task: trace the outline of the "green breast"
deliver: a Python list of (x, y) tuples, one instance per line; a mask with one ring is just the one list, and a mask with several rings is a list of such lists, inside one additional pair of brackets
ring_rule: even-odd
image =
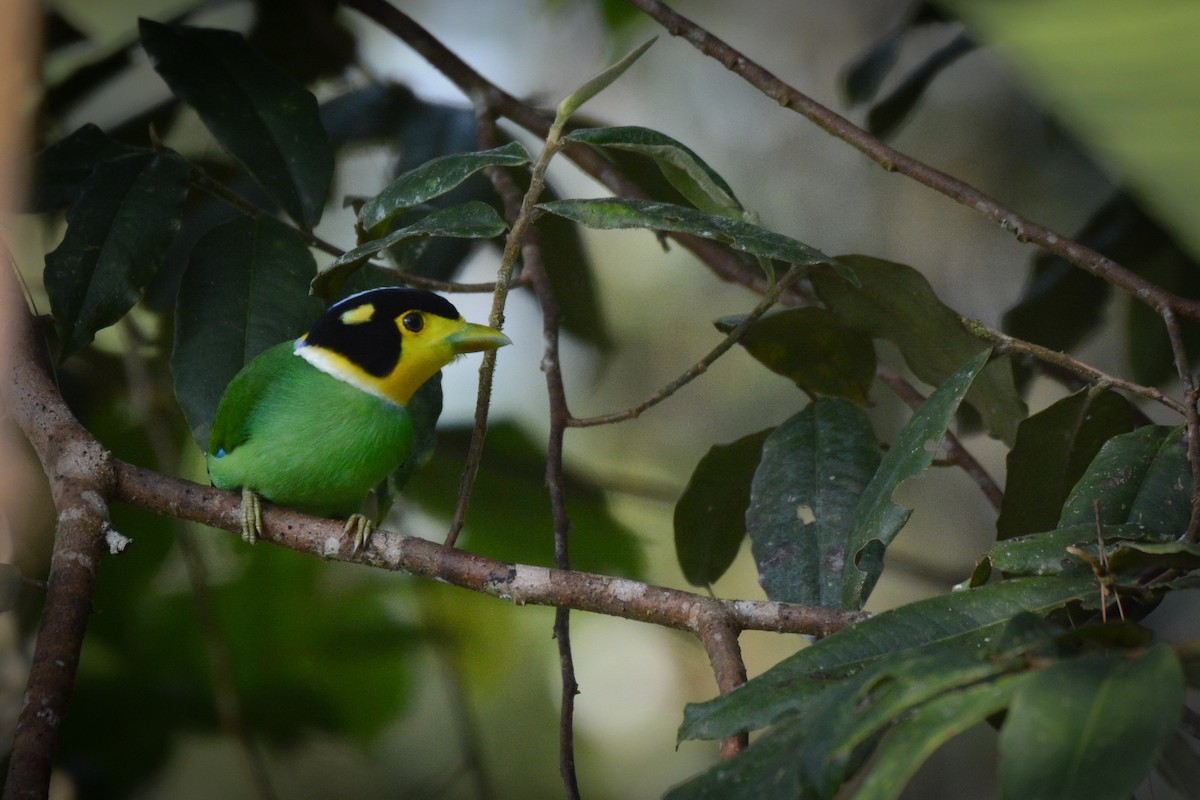
[(292, 344), (287, 342), (267, 350), (244, 368), (226, 390), (215, 417), (207, 458), (209, 474), (216, 487), (233, 490), (248, 487), (267, 500), (322, 516), (345, 516), (359, 511), (366, 494), (406, 460), (412, 443), (412, 424), (404, 409), (325, 374), (292, 353)]

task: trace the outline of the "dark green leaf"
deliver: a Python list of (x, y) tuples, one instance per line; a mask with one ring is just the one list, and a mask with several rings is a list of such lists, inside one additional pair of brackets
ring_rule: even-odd
[[(1098, 556), (1097, 528), (1094, 523), (1076, 524), (1045, 532), (1016, 537), (999, 542), (990, 551), (989, 558), (993, 567), (1006, 573), (1020, 575), (1092, 574), (1092, 567), (1079, 556), (1067, 552), (1067, 547), (1076, 547), (1094, 558)], [(1136, 524), (1104, 525), (1103, 536), (1106, 548), (1110, 550), (1121, 540), (1164, 540), (1164, 535)]]
[(1105, 525), (1133, 523), (1165, 536), (1176, 537), (1186, 530), (1190, 521), (1191, 475), (1181, 428), (1165, 426), (1146, 426), (1130, 433), (1115, 437), (1106, 442), (1073, 489), (1062, 510), (1059, 527), (1096, 524), (1095, 503), (1100, 502), (1100, 518)]
[(136, 152), (98, 165), (83, 185), (82, 193), (67, 215), (67, 232), (59, 246), (46, 257), (44, 280), (63, 345), (63, 358), (90, 343), (97, 331), (118, 321), (137, 301), (153, 276), (179, 226), (189, 169), (187, 163), (175, 153)]
[(1132, 425), (1132, 408), (1123, 397), (1104, 388), (1079, 390), (1023, 421), (1018, 429), (1015, 444), (1007, 457), (1007, 479), (1005, 495), (997, 522), (998, 535), (1002, 539), (1052, 529), (1057, 525), (1065, 499), (1106, 440), (1130, 430)]
[(364, 243), (338, 258), (314, 278), (311, 289), (314, 295), (328, 298), (336, 295), (349, 275), (377, 253), (403, 241), (433, 237), (488, 238), (498, 236), (504, 232), (506, 225), (493, 208), (479, 201), (470, 202), (434, 212), (420, 220), (390, 233), (381, 239)]
[(818, 400), (777, 428), (763, 444), (761, 464), (755, 474), (745, 521), (762, 585), (771, 600), (839, 607), (843, 601), (842, 584), (855, 509), (880, 462), (878, 443), (867, 416), (855, 406), (842, 400)]
[(986, 364), (990, 351), (986, 350), (969, 360), (930, 396), (892, 444), (871, 481), (863, 492), (854, 514), (853, 533), (847, 543), (848, 561), (843, 573), (841, 604), (845, 608), (859, 608), (865, 603), (882, 571), (884, 551), (907, 521), (912, 511), (895, 504), (890, 498), (902, 482), (918, 476), (929, 467), (961, 401), (976, 377)]
[[(903, 720), (938, 701), (978, 687), (996, 685), (991, 682), (1023, 667), (1037, 650), (1052, 644), (1058, 632), (1053, 626), (1029, 626), (1019, 619), (1004, 630), (998, 645), (975, 641), (944, 642), (917, 649), (895, 651), (849, 675), (825, 672), (808, 678), (819, 687), (803, 694), (805, 702), (734, 759), (724, 762), (678, 790), (670, 797), (755, 797), (765, 790), (770, 797), (833, 797), (867, 758), (881, 736), (898, 720)], [(1010, 679), (998, 688), (991, 704), (1002, 707), (1019, 681)]]
[(796, 240), (767, 230), (751, 223), (672, 204), (623, 198), (585, 200), (562, 200), (539, 204), (539, 208), (592, 228), (603, 229), (641, 228), (690, 234), (717, 241), (744, 252), (799, 265), (833, 264), (833, 269), (848, 282), (858, 285), (854, 272), (813, 248)]
[(282, 223), (267, 217), (255, 219), (243, 218), (214, 228), (197, 243), (181, 282), (177, 311), (172, 367), (178, 400), (194, 437), (203, 450), (208, 446), (208, 431), (220, 399), (230, 380), (246, 363), (268, 347), (299, 335), (321, 314), (324, 305), (308, 295), (307, 285), (317, 270), (311, 253), (295, 232)]
[(27, 210), (34, 213), (42, 213), (67, 207), (77, 200), (87, 179), (98, 164), (135, 152), (139, 149), (112, 139), (94, 124), (89, 123), (38, 153), (34, 161), (34, 173)]
[(901, 796), (902, 790), (921, 764), (950, 739), (1003, 710), (1009, 703), (1013, 693), (1030, 677), (1028, 672), (979, 684), (935, 698), (902, 717), (887, 733), (874, 752), (870, 768), (855, 792), (855, 800), (892, 800)]
[(681, 739), (718, 738), (769, 725), (802, 706), (811, 692), (820, 692), (828, 683), (827, 675), (848, 672), (891, 652), (940, 643), (956, 650), (967, 647), (984, 648), (1020, 611), (1043, 615), (1071, 601), (1098, 593), (1093, 575), (1070, 578), (1018, 578), (915, 602), (880, 614), (830, 636), (796, 653), (727, 695), (699, 704), (688, 704), (679, 735)]
[(295, 221), (310, 229), (320, 220), (332, 180), (334, 157), (329, 138), (321, 124), (317, 102), (313, 95), (251, 49), (240, 35), (230, 31), (165, 24), (142, 19), (139, 25), (142, 43), (154, 67), (175, 94), (195, 109), (220, 145), (247, 170)]
[(1178, 660), (1168, 645), (1159, 644), (1137, 657), (1121, 654), (1058, 662), (1038, 672), (1017, 691), (1000, 735), (1000, 782), (1004, 796), (1032, 800), (1040, 798), (1094, 800), (1129, 798), (1154, 766), (1179, 720), (1184, 696), (1183, 674)]
[[(739, 342), (753, 357), (773, 371), (790, 379), (811, 396), (839, 397), (863, 405), (868, 405), (867, 393), (875, 375), (876, 357), (871, 339), (860, 332), (844, 325), (832, 314), (824, 309), (810, 307), (789, 309), (762, 317), (747, 330)], [(734, 329), (744, 317), (728, 317), (716, 321), (716, 327), (725, 334)]]
[[(813, 284), (821, 300), (843, 323), (895, 344), (916, 376), (930, 385), (940, 385), (965, 361), (986, 348), (986, 344), (967, 331), (957, 314), (939, 301), (925, 277), (911, 267), (870, 257), (851, 255), (837, 258), (857, 274), (861, 283), (861, 289), (837, 278), (829, 270), (814, 269), (811, 273)], [(990, 433), (1010, 444), (1015, 441), (1017, 426), (1027, 412), (1017, 393), (1008, 358), (998, 358), (986, 366), (966, 397), (967, 401), (981, 414)]]
[(904, 29), (900, 28), (889, 32), (847, 67), (842, 80), (842, 87), (847, 101), (852, 105), (867, 102), (874, 98), (888, 74), (895, 65), (899, 52)]
[[(553, 521), (545, 484), (545, 447), (512, 423), (489, 424), (481, 467), (476, 480), (467, 521), (460, 544), (469, 551), (510, 562), (552, 566), (554, 562)], [(605, 494), (575, 469), (566, 469), (563, 484), (571, 524), (570, 553), (573, 568), (605, 574), (635, 577), (642, 571), (641, 547), (634, 532), (611, 514)], [(426, 511), (448, 520), (454, 512), (471, 433), (468, 428), (443, 428), (438, 431), (438, 448), (426, 466), (411, 476), (405, 496)]]
[(744, 437), (727, 445), (714, 445), (698, 463), (675, 506), (674, 515), (674, 533), (676, 554), (685, 578), (694, 585), (707, 586), (723, 575), (735, 558), (746, 533), (746, 514), (751, 495), (751, 482), (759, 464), (764, 441), (772, 429), (768, 429)]
[(519, 166), (529, 163), (528, 154), (518, 142), (510, 143), (487, 151), (447, 155), (436, 158), (400, 176), (381, 192), (364, 204), (359, 214), (358, 223), (365, 236), (379, 238), (376, 228), (399, 212), (418, 206), (453, 189), (469, 177), (490, 166)]
[(701, 211), (741, 218), (742, 206), (724, 179), (690, 149), (673, 138), (654, 130), (638, 126), (623, 126), (603, 128), (585, 128), (574, 131), (564, 138), (602, 148), (612, 148), (638, 153), (653, 159), (666, 178), (684, 197)]

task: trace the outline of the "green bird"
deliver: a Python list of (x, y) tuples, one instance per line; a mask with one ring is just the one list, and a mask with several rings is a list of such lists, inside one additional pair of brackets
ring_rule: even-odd
[(406, 406), (418, 388), (461, 354), (495, 349), (511, 343), (508, 337), (492, 327), (466, 322), (450, 302), (432, 292), (392, 287), (359, 292), (334, 304), (300, 338), (271, 347), (254, 358), (233, 378), (220, 400), (209, 438), (207, 465), (212, 484), (224, 490), (242, 490), (242, 536), (252, 545), (262, 533), (261, 498), (318, 516), (347, 518), (343, 536), (353, 533), (356, 550), (368, 540), (374, 524), (359, 512), (368, 493), (408, 459), (414, 430)]

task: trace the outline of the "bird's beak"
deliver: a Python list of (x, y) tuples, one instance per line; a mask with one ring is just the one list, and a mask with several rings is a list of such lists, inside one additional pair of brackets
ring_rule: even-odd
[(464, 323), (464, 328), (446, 337), (445, 341), (456, 355), (461, 354), (491, 350), (511, 344), (511, 340), (503, 333), (488, 326), (472, 323)]

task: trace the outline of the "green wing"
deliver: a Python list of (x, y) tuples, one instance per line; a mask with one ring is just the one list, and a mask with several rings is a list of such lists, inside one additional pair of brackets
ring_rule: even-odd
[(243, 443), (248, 437), (248, 421), (252, 418), (254, 409), (262, 401), (268, 386), (278, 378), (282, 371), (291, 365), (294, 358), (294, 342), (289, 340), (265, 350), (239, 371), (227, 387), (220, 401), (210, 433), (208, 455), (214, 455), (223, 449), (227, 454)]

